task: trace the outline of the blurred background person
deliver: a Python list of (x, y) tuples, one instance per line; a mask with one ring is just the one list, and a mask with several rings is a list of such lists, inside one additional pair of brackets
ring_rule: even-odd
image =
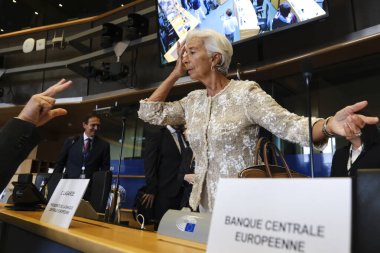
[(182, 197), (182, 181), (178, 180), (179, 170), (181, 163), (181, 155), (185, 150), (187, 146), (182, 133), (182, 126), (173, 126), (167, 125), (166, 127), (151, 129), (153, 130), (147, 132), (144, 153), (144, 170), (146, 182), (146, 192), (143, 196), (143, 204), (147, 207), (153, 207), (154, 211), (154, 219), (157, 225), (168, 209), (174, 209), (179, 210)]
[(100, 118), (93, 114), (89, 114), (83, 119), (82, 126), (84, 130), (83, 135), (69, 137), (65, 141), (60, 153), (54, 169), (54, 173), (65, 173), (66, 178), (87, 178), (91, 180), (84, 197), (87, 201), (90, 198), (93, 173), (97, 171), (106, 171), (110, 170), (110, 144), (97, 136), (97, 133), (100, 128), (101, 122)]
[(199, 23), (200, 24), (201, 24), (203, 19), (206, 19), (206, 17), (202, 9), (201, 2), (200, 0), (191, 0), (191, 4), (193, 11), (194, 9), (194, 14), (197, 19), (198, 19)]
[(293, 13), (291, 13), (291, 8), (289, 4), (290, 3), (285, 2), (281, 4), (280, 3), (279, 10), (275, 15), (272, 21), (272, 30), (286, 26), (290, 24), (297, 23), (298, 21), (296, 15)]
[(232, 16), (232, 12), (231, 9), (227, 9), (225, 13), (226, 14), (222, 16), (223, 24), (223, 31), (228, 40), (232, 43), (234, 42), (234, 34), (238, 26), (237, 18), (234, 16)]
[[(189, 204), (189, 200), (192, 189), (192, 186), (194, 182), (194, 172), (195, 162), (193, 153), (189, 145), (187, 145), (184, 152), (181, 153), (181, 162), (179, 170), (178, 179), (182, 184), (182, 197), (180, 203), (180, 209), (184, 208), (185, 207), (190, 207)], [(187, 133), (186, 126), (183, 133), (183, 134), (187, 142)]]

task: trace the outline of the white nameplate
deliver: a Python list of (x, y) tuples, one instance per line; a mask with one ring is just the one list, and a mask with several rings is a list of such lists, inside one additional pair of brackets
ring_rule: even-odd
[(65, 228), (68, 228), (83, 196), (89, 183), (89, 179), (61, 179), (59, 183), (53, 193), (47, 206), (46, 207), (40, 220), (51, 224)]
[(351, 244), (351, 178), (346, 178), (321, 178), (317, 179), (223, 179), (219, 181), (214, 210), (212, 217), (207, 252), (237, 252), (242, 253), (246, 252), (273, 253), (285, 252), (290, 253), (349, 253)]

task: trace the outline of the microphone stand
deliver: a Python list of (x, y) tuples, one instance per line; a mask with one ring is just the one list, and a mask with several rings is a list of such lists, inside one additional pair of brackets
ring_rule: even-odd
[(309, 71), (305, 71), (304, 70), (303, 75), (307, 89), (307, 108), (308, 124), (309, 136), (310, 156), (310, 167), (311, 177), (314, 178), (314, 154), (313, 149), (312, 130), (312, 122), (311, 117), (312, 119), (311, 100), (311, 83), (312, 73)]
[(105, 221), (109, 222), (118, 223), (119, 223), (118, 206), (119, 193), (120, 179), (120, 175), (122, 159), (122, 155), (125, 137), (126, 120), (126, 116), (122, 115), (122, 123), (121, 144), (119, 157), (117, 175), (115, 187), (112, 188), (111, 191), (113, 197), (110, 205), (108, 209), (105, 214)]

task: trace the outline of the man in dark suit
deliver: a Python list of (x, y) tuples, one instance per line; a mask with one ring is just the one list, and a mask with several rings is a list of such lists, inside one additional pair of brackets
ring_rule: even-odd
[[(67, 178), (87, 178), (92, 179), (93, 172), (100, 171), (106, 171), (110, 169), (110, 144), (96, 136), (96, 134), (100, 127), (101, 122), (98, 116), (90, 114), (85, 117), (82, 124), (85, 132), (79, 136), (70, 137), (65, 141), (55, 166), (54, 173), (60, 173), (64, 172), (67, 176)], [(84, 199), (90, 198), (90, 185)]]
[(183, 150), (186, 148), (186, 144), (182, 136), (181, 129), (169, 126), (158, 129), (152, 130), (146, 134), (146, 139), (144, 153), (144, 168), (147, 187), (146, 188), (146, 193), (143, 197), (143, 203), (150, 207), (154, 205), (154, 214), (157, 225), (165, 213), (169, 209), (179, 209), (182, 196), (181, 185), (182, 187), (183, 179), (178, 181), (179, 168), (181, 161), (181, 146)]
[(58, 93), (68, 88), (73, 82), (63, 79), (49, 88), (44, 92), (39, 94), (33, 95), (21, 112), (18, 117), (10, 119), (0, 131), (0, 192), (3, 191), (17, 169), (19, 165), (27, 156), (30, 152), (38, 143), (40, 139), (37, 127), (44, 125), (45, 123), (58, 116), (64, 115), (68, 112), (61, 108), (52, 109), (55, 103), (55, 99), (53, 97)]

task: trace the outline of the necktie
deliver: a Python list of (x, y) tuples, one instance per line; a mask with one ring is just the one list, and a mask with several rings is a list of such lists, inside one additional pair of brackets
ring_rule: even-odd
[(185, 149), (184, 142), (182, 134), (180, 130), (176, 130), (176, 132), (178, 140), (180, 147), (181, 152)]
[(90, 151), (91, 145), (91, 140), (92, 142), (91, 138), (87, 138), (84, 143), (83, 149), (83, 153), (86, 154)]

